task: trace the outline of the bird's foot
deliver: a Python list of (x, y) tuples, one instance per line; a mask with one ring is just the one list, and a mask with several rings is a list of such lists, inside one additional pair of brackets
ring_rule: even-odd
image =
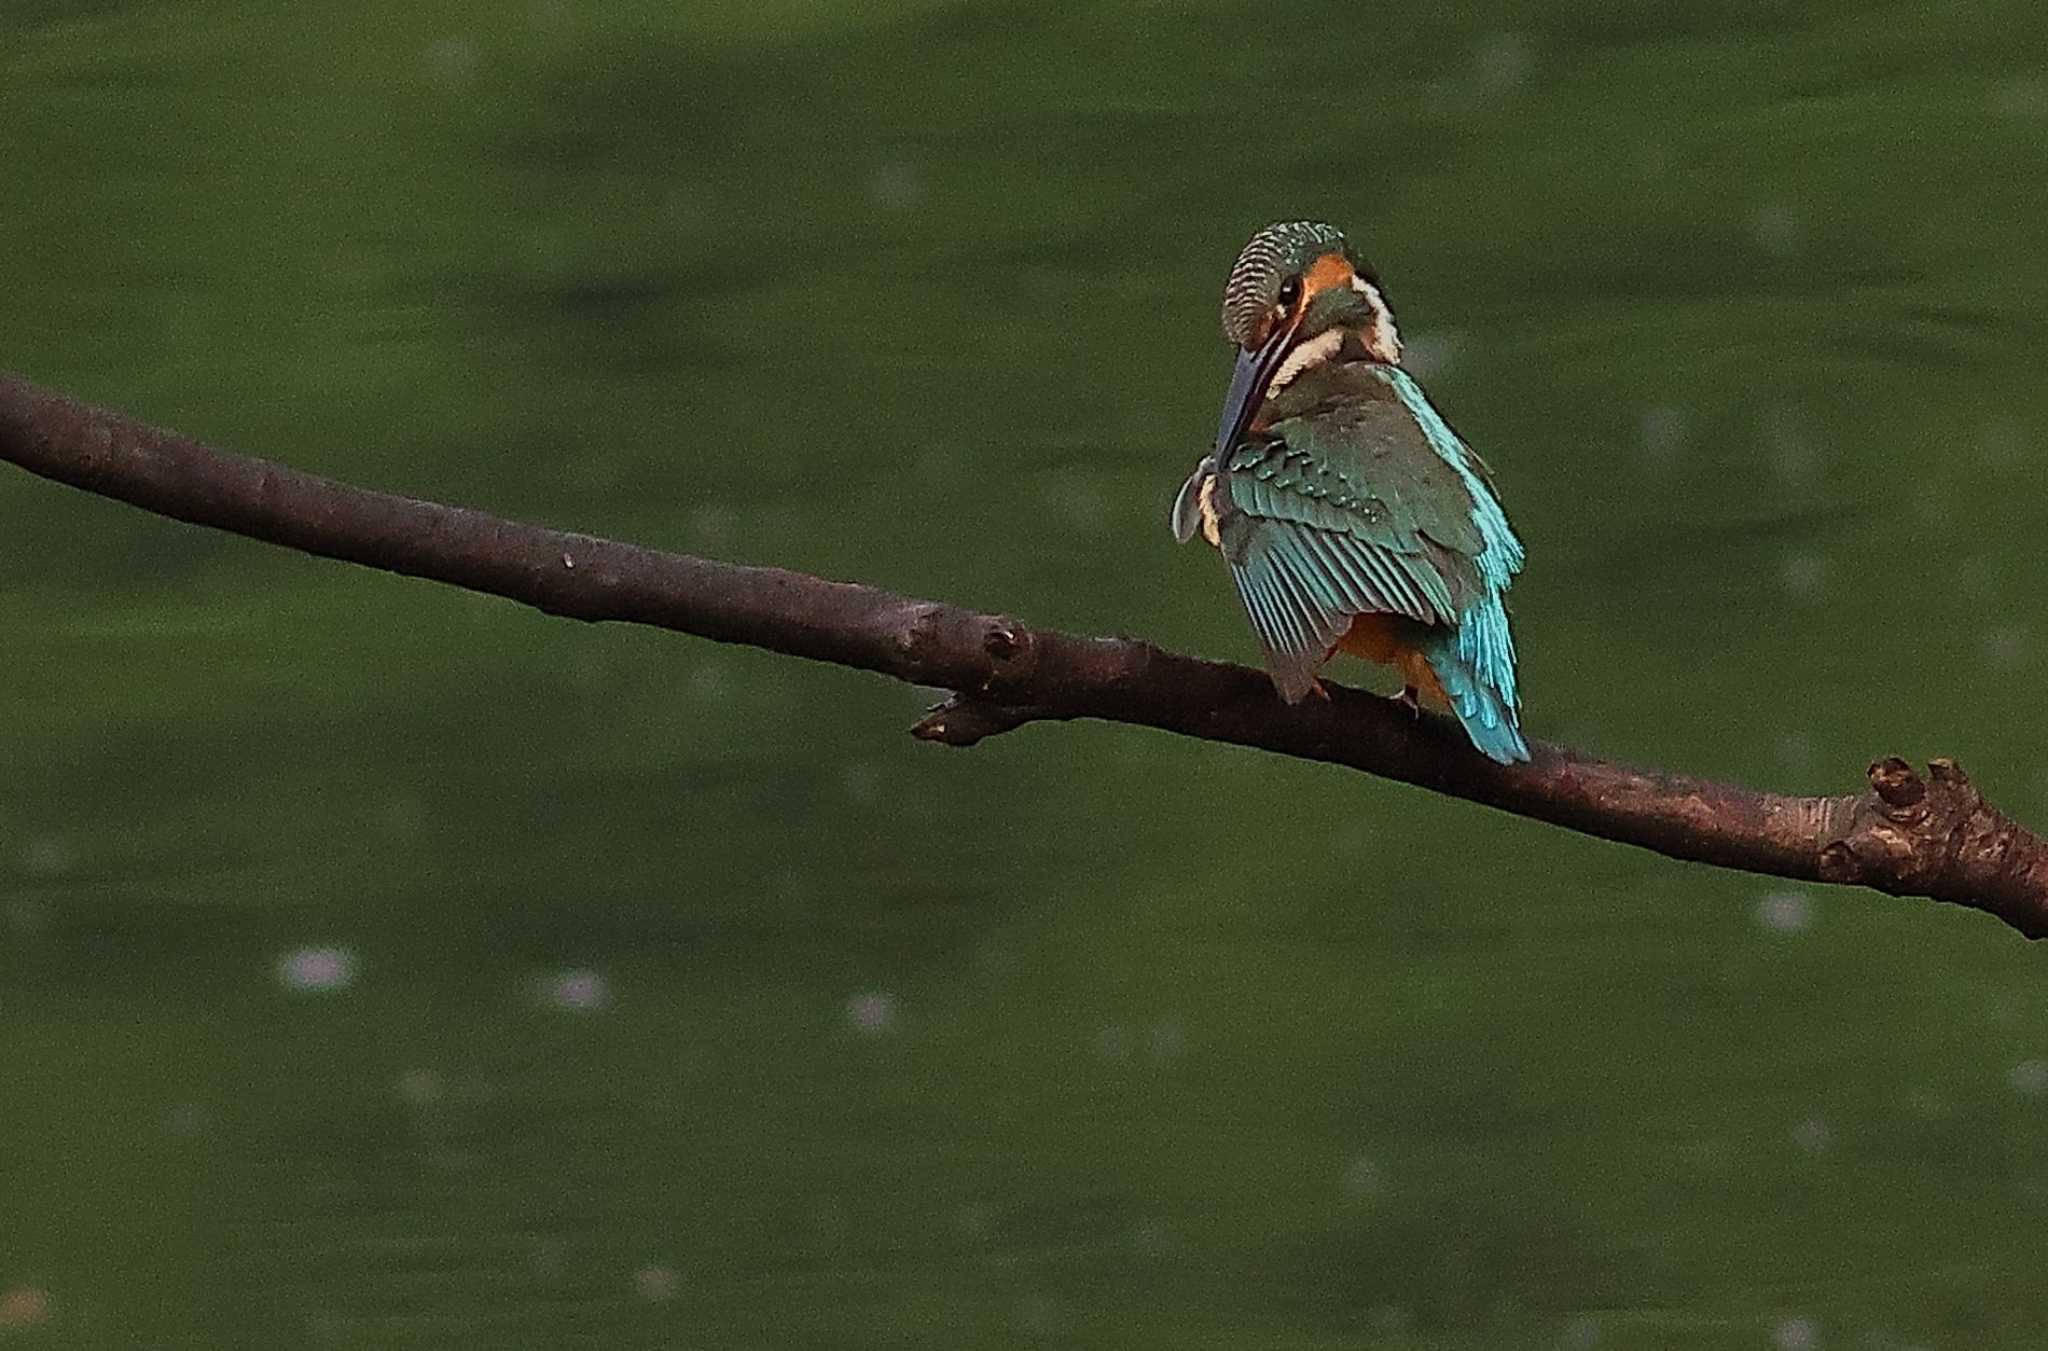
[(1413, 719), (1419, 720), (1423, 711), (1419, 699), (1419, 694), (1414, 686), (1404, 686), (1400, 694), (1391, 697), (1391, 702), (1405, 709)]

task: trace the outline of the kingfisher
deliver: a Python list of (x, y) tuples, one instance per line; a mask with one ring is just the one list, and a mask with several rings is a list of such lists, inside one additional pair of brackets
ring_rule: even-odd
[(1304, 221), (1272, 224), (1254, 235), (1236, 261), (1224, 289), (1221, 327), (1238, 352), (1214, 447), (1189, 476), (1172, 506), (1171, 527), (1182, 544), (1199, 534), (1225, 558), (1279, 695), (1290, 704), (1323, 690), (1316, 673), (1339, 650), (1394, 668), (1404, 683), (1398, 699), (1418, 715), (1424, 704), (1451, 712), (1477, 750), (1503, 764), (1530, 759), (1519, 728), (1514, 649), (1504, 597), (1525, 556), (1496, 495), (1490, 469), (1448, 426), (1401, 363), (1402, 345), (1379, 278), (1332, 225)]

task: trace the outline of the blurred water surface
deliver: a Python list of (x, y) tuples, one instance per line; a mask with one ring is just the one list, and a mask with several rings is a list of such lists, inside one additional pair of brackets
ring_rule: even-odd
[[(928, 1347), (2029, 1347), (2048, 1323), (2048, 1019), (2038, 955), (1982, 916), (1687, 867), (1334, 770), (1101, 725), (1043, 726), (963, 754), (911, 743), (918, 693), (852, 673), (659, 634), (591, 627), (173, 524), (10, 472), (0, 475), (0, 1328), (30, 1345)], [(1209, 436), (1228, 365), (1213, 313), (1222, 274), (1252, 228), (1298, 214), (1343, 224), (1380, 268), (1435, 400), (1494, 464), (1532, 560), (1516, 595), (1532, 731), (1627, 758), (1804, 791), (1847, 788), (1874, 753), (1956, 754), (2008, 809), (2047, 823), (2042, 445), (2048, 441), (2048, 27), (2033, 5), (1471, 5), (1456, 13), (1331, 5), (655, 4), (12, 0), (0, 13), (0, 365), (225, 444), (361, 482), (719, 557), (776, 563), (1241, 659), (1252, 644), (1215, 560), (1173, 547), (1164, 507)]]

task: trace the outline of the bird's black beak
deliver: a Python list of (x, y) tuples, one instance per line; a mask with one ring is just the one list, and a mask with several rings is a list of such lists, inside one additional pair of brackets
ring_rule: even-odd
[(1264, 344), (1255, 349), (1240, 348), (1222, 412), (1218, 435), (1212, 458), (1218, 471), (1227, 467), (1228, 457), (1245, 434), (1271, 381), (1292, 345), (1300, 321), (1297, 317), (1293, 322), (1277, 325)]

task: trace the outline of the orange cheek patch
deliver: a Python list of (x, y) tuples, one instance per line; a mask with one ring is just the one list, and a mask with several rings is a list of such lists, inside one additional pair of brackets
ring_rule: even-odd
[(1305, 296), (1311, 298), (1325, 290), (1349, 287), (1355, 274), (1350, 264), (1340, 253), (1327, 253), (1316, 259), (1304, 275), (1303, 286)]

